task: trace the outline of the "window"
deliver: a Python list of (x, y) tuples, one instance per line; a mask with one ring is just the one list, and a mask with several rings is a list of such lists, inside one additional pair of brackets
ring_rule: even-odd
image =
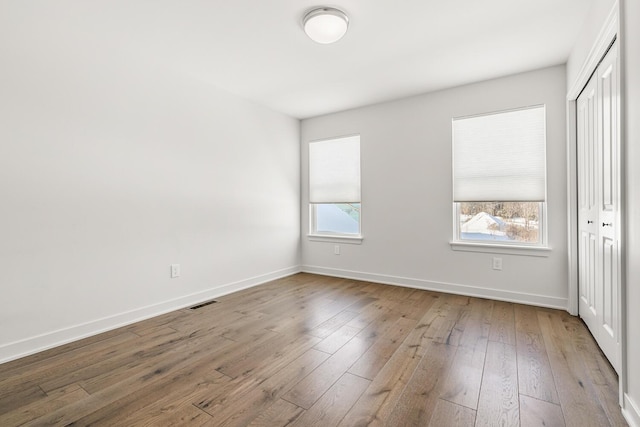
[(351, 136), (313, 142), (309, 143), (309, 187), (310, 217), (310, 235), (315, 236), (322, 236), (359, 238), (361, 234), (360, 223), (361, 204), (360, 195), (360, 136)]
[(502, 243), (509, 243), (540, 244), (540, 221), (542, 209), (542, 203), (534, 202), (463, 202), (458, 204), (458, 227), (460, 240)]
[(453, 160), (454, 242), (462, 242), (495, 245), (544, 246), (546, 242), (544, 223), (546, 204), (546, 149), (545, 106), (537, 106), (470, 117), (452, 119), (453, 149)]

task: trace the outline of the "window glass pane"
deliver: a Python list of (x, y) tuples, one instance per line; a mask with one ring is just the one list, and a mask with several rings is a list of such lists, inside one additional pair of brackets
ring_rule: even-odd
[(459, 228), (460, 240), (484, 241), (540, 244), (540, 236), (541, 202), (463, 202), (459, 204)]
[(322, 233), (360, 234), (360, 203), (355, 204), (315, 204), (315, 232)]

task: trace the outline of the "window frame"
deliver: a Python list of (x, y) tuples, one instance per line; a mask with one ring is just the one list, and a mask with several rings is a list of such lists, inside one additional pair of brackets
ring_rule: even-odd
[(360, 201), (360, 218), (358, 222), (359, 228), (358, 233), (343, 233), (331, 232), (317, 231), (317, 204), (315, 203), (309, 203), (309, 229), (308, 238), (312, 241), (335, 242), (344, 243), (361, 244), (363, 239), (362, 232), (362, 204)]
[[(545, 176), (544, 201), (534, 201), (540, 204), (539, 223), (539, 241), (535, 243), (522, 242), (516, 241), (486, 241), (466, 239), (461, 239), (460, 232), (460, 206), (462, 202), (454, 201), (453, 190), (452, 194), (453, 239), (450, 242), (451, 249), (457, 251), (482, 252), (500, 254), (522, 255), (548, 257), (551, 249), (548, 245), (547, 195), (548, 189), (547, 177), (548, 173), (546, 153), (546, 134), (545, 137)], [(453, 154), (455, 150), (454, 131), (453, 133), (454, 121), (465, 118), (472, 118), (511, 112), (528, 109), (542, 106), (545, 110), (544, 122), (545, 134), (547, 126), (546, 109), (546, 105), (540, 104), (488, 112), (460, 117), (452, 117), (452, 124), (451, 144), (452, 154), (452, 186), (455, 182), (455, 171)], [(505, 202), (497, 200), (492, 202), (496, 203)]]
[(543, 256), (547, 256), (551, 249), (548, 245), (547, 240), (547, 202), (537, 202), (540, 206), (539, 229), (539, 237), (540, 239), (538, 243), (499, 241), (485, 241), (466, 239), (460, 239), (460, 202), (453, 202), (453, 239), (450, 243), (451, 249), (459, 251), (481, 252), (520, 255)]
[[(348, 203), (316, 203), (308, 202), (309, 208), (309, 230), (307, 236), (310, 241), (355, 244), (361, 244), (363, 240), (362, 229), (362, 199), (357, 203), (360, 204), (360, 212), (358, 224), (358, 233), (343, 233), (337, 232), (317, 231), (317, 206), (321, 204), (350, 204)], [(318, 143), (343, 139), (354, 137), (358, 137), (359, 144), (359, 161), (361, 165), (361, 135), (358, 133), (349, 134), (313, 140), (307, 143), (307, 148), (313, 143)], [(360, 189), (362, 185), (361, 172), (361, 166), (360, 165)], [(310, 179), (309, 170), (306, 178)], [(310, 157), (307, 155), (307, 161), (310, 161)], [(312, 183), (308, 182), (308, 187)]]

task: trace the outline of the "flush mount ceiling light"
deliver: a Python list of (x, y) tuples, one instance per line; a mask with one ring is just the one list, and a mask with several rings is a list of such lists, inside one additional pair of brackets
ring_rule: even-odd
[(336, 42), (344, 36), (348, 28), (349, 20), (346, 14), (340, 10), (328, 7), (320, 7), (310, 11), (303, 17), (303, 24), (305, 33), (315, 42), (323, 44), (328, 44)]

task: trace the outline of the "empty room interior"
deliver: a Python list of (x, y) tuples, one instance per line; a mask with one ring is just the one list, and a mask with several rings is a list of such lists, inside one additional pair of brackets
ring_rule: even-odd
[(0, 1), (0, 425), (419, 426), (640, 426), (640, 4), (637, 0), (335, 1), (323, 4), (312, 0)]

